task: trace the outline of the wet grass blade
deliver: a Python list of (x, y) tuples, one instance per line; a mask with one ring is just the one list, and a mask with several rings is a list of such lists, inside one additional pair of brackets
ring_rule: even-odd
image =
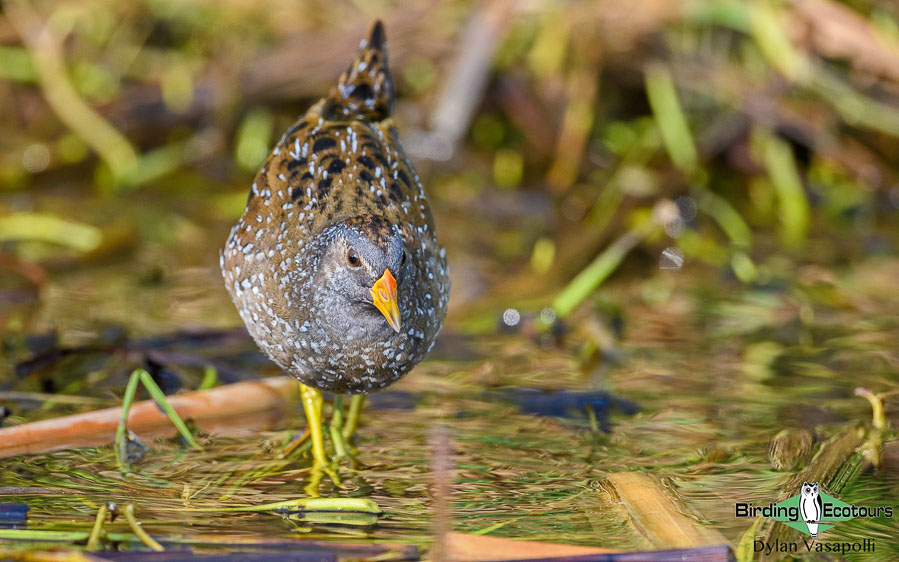
[(810, 209), (791, 147), (785, 142), (770, 134), (765, 134), (762, 139), (763, 147), (763, 159), (766, 170), (777, 195), (780, 206), (780, 217), (783, 242), (789, 246), (797, 246), (805, 240), (809, 224)]
[(731, 240), (733, 244), (741, 248), (749, 248), (752, 243), (752, 231), (738, 211), (725, 199), (704, 187), (694, 186), (694, 191), (699, 209), (710, 216)]
[(159, 508), (160, 511), (173, 511), (189, 513), (275, 513), (294, 521), (359, 526), (368, 526), (377, 523), (378, 518), (383, 512), (375, 502), (366, 498), (302, 498), (304, 499), (289, 500), (252, 506), (227, 507), (189, 508)]
[(182, 436), (192, 448), (202, 451), (203, 447), (196, 442), (191, 433), (181, 418), (175, 410), (169, 403), (164, 394), (147, 371), (140, 369), (134, 372), (139, 373), (140, 379), (143, 384), (154, 400), (162, 409), (172, 422)]
[(146, 370), (138, 369), (132, 372), (123, 397), (121, 420), (116, 430), (115, 441), (116, 458), (119, 469), (123, 472), (128, 472), (130, 468), (127, 449), (128, 445), (127, 428), (127, 422), (136, 391), (138, 382), (142, 383), (148, 391), (155, 402), (163, 411), (181, 435), (193, 449), (202, 451), (203, 449), (195, 440), (184, 422), (167, 400), (164, 394)]
[(698, 159), (696, 147), (685, 116), (678, 98), (673, 79), (669, 70), (661, 64), (651, 64), (645, 70), (645, 83), (646, 93), (664, 144), (675, 165), (686, 174), (691, 174), (697, 169)]

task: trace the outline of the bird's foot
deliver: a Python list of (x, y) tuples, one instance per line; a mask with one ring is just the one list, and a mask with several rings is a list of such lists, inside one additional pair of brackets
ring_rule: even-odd
[(343, 418), (344, 410), (344, 398), (341, 394), (334, 398), (332, 419), (328, 427), (330, 436), (334, 449), (334, 457), (335, 463), (350, 456), (347, 441), (343, 436), (344, 422)]
[(346, 489), (337, 473), (336, 469), (332, 465), (322, 462), (320, 462), (316, 459), (311, 467), (307, 484), (304, 488), (305, 494), (311, 498), (320, 498), (320, 486), (323, 475), (327, 475), (335, 487), (339, 489)]
[[(322, 423), (323, 398), (320, 391), (308, 386), (301, 384), (301, 397), (306, 415), (311, 449), (314, 460), (306, 490), (311, 497), (317, 497), (322, 475), (326, 475), (338, 489), (345, 489), (336, 471), (343, 458), (352, 458), (355, 454), (355, 450), (347, 444), (347, 439), (354, 432), (362, 404), (362, 397), (353, 396), (350, 412), (346, 425), (343, 420), (343, 396), (335, 397), (333, 420), (327, 428), (335, 451), (333, 458), (329, 458), (324, 447), (324, 433)], [(304, 439), (302, 435), (296, 441), (300, 442)]]

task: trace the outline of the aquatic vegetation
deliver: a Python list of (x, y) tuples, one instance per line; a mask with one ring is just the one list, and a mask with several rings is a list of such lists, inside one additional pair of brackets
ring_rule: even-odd
[[(897, 186), (899, 13), (891, 2), (651, 2), (634, 11), (632, 1), (421, 3), (380, 13), (302, 2), (290, 4), (62, 1), (45, 4), (16, 0), (0, 11), (0, 429), (0, 556), (60, 547), (75, 551), (189, 548), (198, 553), (328, 548), (344, 557), (413, 558), (469, 549), (508, 548), (510, 538), (603, 549), (642, 550), (725, 541), (740, 559), (751, 559), (759, 536), (798, 541), (798, 531), (773, 521), (734, 518), (734, 501), (777, 501), (796, 494), (796, 483), (816, 481), (848, 503), (885, 507), (899, 490), (895, 433), (899, 327), (899, 190)], [(221, 288), (218, 247), (245, 205), (252, 174), (282, 131), (344, 70), (344, 57), (376, 16), (386, 21), (397, 88), (396, 120), (428, 194), (454, 279), (449, 316), (431, 358), (386, 392), (372, 395), (355, 441), (341, 419), (325, 428), (343, 448), (339, 486), (324, 478), (321, 495), (359, 508), (340, 511), (305, 498), (312, 457), (295, 386), (255, 349)], [(859, 517), (821, 533), (821, 544), (875, 538), (878, 558), (899, 557), (892, 520)], [(96, 415), (105, 421), (88, 442), (47, 424), (45, 437), (17, 448), (2, 438), (54, 419), (83, 430)], [(647, 505), (659, 506), (665, 529), (648, 515)], [(132, 400), (126, 429), (120, 407)]]

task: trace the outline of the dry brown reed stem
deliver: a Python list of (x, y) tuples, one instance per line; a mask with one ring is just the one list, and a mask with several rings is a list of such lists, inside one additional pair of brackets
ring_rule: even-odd
[(666, 489), (657, 478), (638, 472), (613, 473), (608, 476), (608, 481), (627, 509), (636, 528), (655, 547), (660, 549), (683, 548), (694, 548), (713, 545), (728, 545), (729, 541), (717, 530), (700, 524), (696, 519), (685, 514), (686, 508), (681, 500), (673, 496), (673, 491)]
[[(206, 429), (217, 427), (247, 427), (259, 421), (253, 417), (253, 413), (263, 413), (269, 421), (273, 415), (279, 415), (289, 401), (295, 400), (298, 393), (298, 382), (290, 377), (274, 377), (256, 381), (246, 381), (202, 391), (189, 392), (169, 397), (169, 402), (182, 418), (193, 420)], [(88, 446), (112, 442), (122, 414), (120, 406), (29, 423), (0, 429), (0, 458), (24, 454), (33, 454), (76, 446)], [(169, 420), (157, 407), (153, 401), (142, 401), (131, 405), (127, 427), (138, 434), (170, 434), (175, 431)]]
[(804, 42), (809, 49), (824, 57), (849, 61), (855, 70), (869, 73), (899, 83), (899, 43), (892, 34), (883, 33), (870, 21), (850, 7), (830, 0), (793, 0), (789, 3), (792, 10), (788, 11), (790, 31), (795, 42)]
[(452, 157), (469, 127), (488, 84), (494, 55), (509, 26), (512, 4), (507, 0), (493, 0), (482, 5), (469, 19), (458, 40), (458, 51), (452, 64), (447, 73), (447, 79), (430, 120), (431, 131), (413, 131), (409, 133), (409, 151), (414, 156), (433, 160), (444, 161)]
[(562, 119), (561, 128), (556, 139), (554, 161), (546, 177), (546, 182), (552, 192), (558, 195), (564, 193), (573, 185), (580, 174), (584, 156), (595, 117), (602, 61), (602, 51), (595, 35), (595, 30), (587, 24), (576, 25), (572, 23), (571, 48), (574, 64), (566, 79), (566, 87), (567, 102)]

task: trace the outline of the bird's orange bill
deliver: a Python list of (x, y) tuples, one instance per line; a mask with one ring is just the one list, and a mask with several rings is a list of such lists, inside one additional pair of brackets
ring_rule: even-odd
[(374, 305), (385, 317), (390, 326), (398, 333), (401, 328), (401, 317), (397, 297), (397, 287), (395, 279), (389, 269), (385, 269), (384, 273), (375, 283), (371, 289), (371, 293)]

